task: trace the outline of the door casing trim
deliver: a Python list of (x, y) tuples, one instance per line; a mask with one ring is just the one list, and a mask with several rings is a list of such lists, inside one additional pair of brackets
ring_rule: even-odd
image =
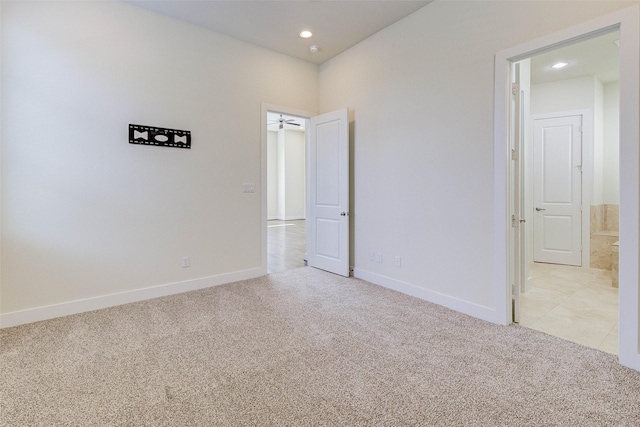
[(510, 203), (509, 174), (509, 100), (510, 67), (513, 62), (547, 50), (619, 29), (620, 33), (620, 226), (622, 232), (620, 238), (619, 301), (619, 363), (640, 371), (639, 334), (639, 278), (638, 261), (639, 257), (640, 177), (638, 170), (640, 166), (640, 128), (637, 123), (640, 112), (640, 5), (634, 5), (569, 28), (499, 52), (495, 54), (494, 83), (494, 219), (493, 228), (495, 305), (496, 309), (496, 322), (509, 325), (511, 317), (511, 295), (509, 271), (510, 248), (508, 239)]

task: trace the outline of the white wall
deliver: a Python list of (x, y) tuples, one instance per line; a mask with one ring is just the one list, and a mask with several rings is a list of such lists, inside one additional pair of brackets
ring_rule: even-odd
[(619, 156), (619, 82), (604, 84), (604, 123), (603, 129), (604, 133), (603, 148), (603, 203), (608, 204), (619, 204), (620, 186), (619, 165), (620, 161)]
[(285, 132), (281, 131), (278, 131), (277, 136), (277, 169), (278, 179), (277, 190), (278, 212), (278, 219), (285, 219), (286, 209), (286, 170), (285, 163), (286, 155)]
[(593, 76), (586, 76), (581, 78), (569, 79), (532, 85), (531, 108), (531, 114), (538, 114), (583, 109), (593, 109), (595, 101), (594, 87), (596, 78)]
[[(347, 106), (351, 109), (353, 262), (357, 274), (480, 317), (491, 317), (496, 283), (492, 282), (494, 56), (497, 52), (626, 6), (630, 2), (434, 2), (320, 66), (319, 93), (317, 67), (117, 2), (2, 2), (2, 264), (2, 313), (250, 269), (260, 266), (260, 193), (241, 194), (242, 182), (258, 182), (260, 175), (259, 125), (261, 101), (322, 113)], [(189, 129), (194, 133), (192, 151), (128, 145), (125, 139), (128, 122)], [(384, 263), (370, 263), (368, 253), (373, 250), (384, 253)], [(180, 269), (179, 257), (190, 254), (193, 266)], [(403, 256), (401, 268), (393, 266), (393, 255)]]
[[(61, 2), (2, 2), (2, 193), (1, 312), (5, 320), (18, 311), (128, 292), (197, 279), (209, 279), (232, 273), (261, 274), (260, 137), (261, 103), (266, 102), (316, 112), (318, 105), (318, 67), (119, 2)], [(191, 130), (192, 150), (134, 145), (127, 143), (129, 123)], [(256, 193), (242, 193), (243, 183), (255, 183)], [(181, 269), (180, 258), (191, 256), (191, 267)]]
[(304, 219), (306, 203), (305, 144), (305, 132), (283, 129), (276, 132), (268, 131), (267, 139), (268, 153), (268, 202), (268, 219), (291, 220)]
[(278, 149), (278, 132), (274, 131), (268, 131), (267, 134), (267, 197), (267, 211), (268, 219), (278, 219)]
[[(493, 282), (493, 153), (494, 57), (497, 52), (590, 19), (627, 5), (613, 2), (457, 2), (435, 1), (403, 20), (378, 33), (320, 67), (320, 111), (325, 112), (344, 107), (350, 107), (353, 132), (353, 188), (354, 266), (356, 275), (485, 318), (495, 318), (495, 287), (505, 285)], [(384, 253), (383, 264), (369, 261), (371, 251)], [(402, 257), (402, 267), (394, 267), (395, 255)]]
[(285, 183), (286, 191), (285, 220), (305, 219), (306, 194), (305, 190), (306, 184), (305, 161), (305, 133), (300, 131), (286, 131), (285, 134)]
[[(604, 161), (603, 157), (604, 153), (603, 129), (604, 113), (604, 92), (603, 85), (598, 79), (594, 77), (593, 89), (594, 97), (594, 105), (593, 109), (594, 113), (593, 134), (593, 159), (594, 167), (592, 200), (591, 204), (595, 205), (604, 203)], [(616, 167), (616, 171), (620, 168)]]

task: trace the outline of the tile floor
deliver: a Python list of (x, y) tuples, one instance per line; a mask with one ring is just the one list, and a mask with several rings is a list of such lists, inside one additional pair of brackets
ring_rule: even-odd
[(267, 263), (268, 273), (275, 273), (307, 265), (304, 259), (306, 251), (306, 237), (305, 220), (282, 221), (278, 220), (270, 220), (267, 225), (268, 243), (268, 261)]
[(540, 263), (535, 263), (531, 265), (532, 289), (521, 295), (521, 312), (520, 325), (606, 352), (614, 354), (618, 354), (618, 289), (611, 286), (611, 272), (606, 270)]

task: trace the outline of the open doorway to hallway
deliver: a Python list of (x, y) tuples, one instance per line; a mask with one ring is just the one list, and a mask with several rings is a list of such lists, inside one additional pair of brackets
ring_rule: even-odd
[(269, 111), (267, 115), (267, 273), (274, 273), (305, 266), (306, 239), (306, 118)]
[(543, 53), (520, 61), (522, 127), (520, 204), (522, 215), (522, 247), (519, 317), (520, 324), (564, 339), (614, 354), (618, 353), (618, 285), (619, 193), (619, 31), (612, 32)]

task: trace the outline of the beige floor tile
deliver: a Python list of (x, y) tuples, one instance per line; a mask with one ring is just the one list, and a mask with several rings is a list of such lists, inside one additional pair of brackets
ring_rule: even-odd
[(599, 346), (598, 349), (605, 352), (618, 355), (618, 335), (617, 331), (612, 331), (607, 335), (603, 341)]
[(605, 322), (609, 328), (618, 321), (618, 308), (617, 304), (607, 301), (606, 298), (599, 300), (591, 296), (586, 296), (578, 292), (574, 296), (567, 298), (556, 307), (564, 310), (564, 315), (573, 319), (588, 318)]
[(547, 313), (567, 298), (567, 294), (551, 290), (540, 288), (533, 288), (531, 290), (521, 294), (521, 308), (523, 309), (540, 312)]
[(565, 295), (569, 295), (582, 288), (584, 284), (574, 280), (569, 280), (561, 278), (555, 277), (549, 277), (545, 279), (534, 279), (532, 285), (534, 289), (544, 289), (560, 293)]
[(565, 319), (554, 318), (546, 316), (535, 323), (531, 328), (572, 342), (594, 348), (598, 348), (609, 333), (601, 329), (595, 329), (591, 327)]
[(609, 333), (616, 323), (617, 321), (617, 316), (608, 316), (608, 313), (604, 313), (587, 309), (578, 308), (578, 309), (568, 307), (560, 305), (548, 313), (545, 317), (553, 320), (554, 319), (560, 322), (569, 322), (575, 325), (591, 329), (605, 334)]
[(521, 325), (564, 339), (614, 354), (618, 353), (618, 289), (611, 287), (611, 272), (606, 270), (538, 263), (534, 263), (530, 269), (533, 286), (531, 290), (521, 295)]
[(618, 289), (612, 286), (610, 281), (608, 280), (594, 280), (596, 281), (587, 282), (584, 284), (583, 289), (594, 289), (598, 290), (605, 289), (614, 289), (616, 293)]
[(572, 298), (576, 298), (581, 299), (586, 301), (589, 300), (602, 303), (609, 305), (613, 305), (617, 307), (618, 303), (618, 289), (613, 287), (605, 288), (600, 288), (586, 287), (585, 287), (577, 291)]
[(519, 323), (521, 326), (528, 327), (533, 329), (533, 327), (537, 321), (544, 317), (544, 314), (538, 314), (529, 310), (525, 310), (520, 312), (520, 319)]

